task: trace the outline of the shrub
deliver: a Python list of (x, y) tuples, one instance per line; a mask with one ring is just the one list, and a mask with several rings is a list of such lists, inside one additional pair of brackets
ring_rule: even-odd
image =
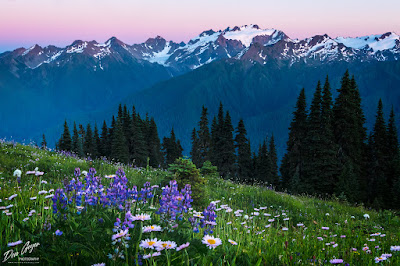
[(194, 163), (190, 159), (182, 158), (177, 158), (174, 164), (170, 164), (169, 171), (173, 173), (173, 177), (171, 177), (177, 181), (179, 187), (184, 187), (186, 183), (191, 185), (192, 192), (193, 204), (198, 207), (204, 206), (206, 204), (205, 185), (205, 178), (201, 177), (199, 169), (197, 169)]

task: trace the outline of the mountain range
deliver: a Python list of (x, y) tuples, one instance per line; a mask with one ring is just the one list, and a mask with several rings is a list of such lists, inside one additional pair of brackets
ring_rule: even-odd
[(378, 98), (382, 97), (388, 108), (393, 104), (398, 115), (400, 79), (400, 36), (392, 32), (360, 37), (342, 37), (332, 38), (327, 35), (317, 35), (302, 40), (292, 39), (283, 32), (275, 29), (262, 29), (255, 24), (215, 31), (208, 29), (186, 43), (168, 41), (159, 36), (149, 39), (144, 43), (129, 45), (113, 37), (104, 43), (78, 40), (63, 48), (52, 46), (42, 47), (35, 45), (27, 49), (21, 48), (0, 54), (0, 136), (21, 140), (31, 138), (37, 140), (44, 132), (52, 144), (59, 135), (63, 120), (82, 122), (95, 121), (100, 122), (114, 113), (119, 102), (136, 105), (140, 112), (146, 112), (155, 117), (161, 135), (166, 135), (173, 125), (177, 135), (181, 139), (187, 152), (190, 146), (190, 131), (197, 123), (202, 105), (208, 106), (213, 115), (220, 101), (230, 110), (234, 121), (243, 118), (255, 145), (268, 134), (275, 134), (281, 154), (283, 151), (294, 103), (300, 89), (305, 86), (309, 98), (318, 80), (330, 76), (335, 89), (339, 86), (339, 79), (347, 68), (357, 77), (369, 124), (373, 123), (373, 116)]

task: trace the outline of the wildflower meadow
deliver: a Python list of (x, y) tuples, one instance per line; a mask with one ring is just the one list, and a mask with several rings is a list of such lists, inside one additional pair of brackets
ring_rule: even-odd
[[(0, 263), (37, 263), (43, 265), (329, 265), (338, 264), (349, 265), (400, 264), (400, 217), (394, 212), (388, 210), (379, 212), (359, 206), (353, 206), (338, 199), (327, 200), (276, 192), (268, 186), (248, 186), (222, 179), (213, 173), (197, 170), (188, 159), (181, 159), (169, 170), (156, 169), (151, 167), (135, 168), (105, 160), (78, 159), (73, 156), (2, 141), (0, 147)], [(201, 174), (197, 177), (189, 175), (182, 178), (182, 173), (194, 170)]]

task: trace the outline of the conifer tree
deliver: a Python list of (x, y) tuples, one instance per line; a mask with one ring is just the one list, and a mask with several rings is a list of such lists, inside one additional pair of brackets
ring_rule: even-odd
[(259, 149), (258, 155), (257, 158), (257, 176), (258, 174), (256, 181), (266, 185), (272, 185), (271, 181), (271, 175), (270, 177), (271, 171), (271, 161), (268, 149), (268, 144), (267, 146), (268, 141), (269, 140), (265, 139)]
[(249, 183), (251, 182), (252, 168), (252, 164), (251, 149), (249, 141), (247, 138), (247, 132), (243, 120), (241, 118), (236, 129), (235, 146), (237, 149), (237, 173), (236, 175), (238, 180), (242, 182)]
[(320, 156), (318, 159), (320, 167), (318, 173), (320, 182), (319, 193), (325, 193), (332, 194), (335, 189), (335, 185), (338, 179), (340, 172), (340, 167), (338, 159), (336, 155), (338, 148), (336, 144), (333, 129), (333, 109), (332, 111), (333, 103), (331, 89), (328, 77), (327, 75), (323, 89), (323, 93), (321, 107), (321, 139)]
[(102, 130), (100, 138), (100, 142), (99, 153), (102, 157), (103, 156), (109, 157), (108, 142), (108, 130), (107, 125), (105, 119), (103, 122)]
[(288, 189), (294, 192), (297, 192), (299, 188), (300, 182), (303, 178), (304, 150), (304, 141), (307, 134), (307, 123), (306, 100), (305, 92), (304, 87), (301, 91), (296, 104), (295, 110), (293, 114), (294, 117), (289, 129), (289, 138), (287, 144), (287, 151), (282, 160), (281, 166), (280, 170), (282, 175), (283, 187)]
[(190, 153), (192, 161), (196, 166), (196, 167), (200, 167), (200, 153), (199, 140), (197, 134), (196, 128), (195, 127), (192, 131), (191, 139), (192, 145), (191, 151)]
[(85, 130), (83, 126), (84, 125), (79, 124), (79, 128), (78, 132), (79, 136), (78, 145), (78, 153), (79, 157), (84, 157), (85, 155), (83, 150), (85, 134)]
[(98, 128), (96, 123), (95, 125), (93, 137), (93, 156), (94, 158), (98, 158), (99, 156), (99, 150), (101, 147), (101, 140), (100, 138)]
[(321, 114), (322, 94), (322, 90), (321, 85), (319, 80), (314, 94), (310, 108), (310, 112), (307, 121), (307, 134), (304, 141), (305, 142), (304, 149), (304, 173), (303, 178), (300, 178), (302, 185), (303, 192), (314, 194), (320, 192), (320, 185), (323, 180), (319, 180), (319, 175), (322, 170), (323, 172), (323, 167), (322, 162), (320, 157), (321, 155), (322, 141), (323, 137), (321, 127)]
[(72, 140), (72, 150), (75, 154), (79, 154), (79, 135), (76, 125), (75, 120), (74, 123), (73, 133)]
[(136, 114), (135, 109), (133, 106), (133, 111), (131, 123), (131, 132), (130, 144), (129, 148), (131, 156), (131, 160), (133, 161), (136, 166), (145, 166), (147, 162), (147, 158), (148, 154), (147, 149), (147, 145), (144, 134), (144, 127), (142, 119), (141, 119), (139, 114)]
[(202, 108), (202, 112), (201, 117), (199, 123), (198, 137), (198, 141), (200, 156), (199, 165), (198, 167), (202, 166), (204, 162), (210, 160), (210, 155), (209, 157), (210, 149), (210, 142), (211, 140), (210, 133), (208, 125), (208, 109), (203, 106)]
[(41, 148), (44, 149), (48, 148), (47, 147), (47, 143), (46, 138), (44, 133), (42, 136)]
[(164, 166), (167, 166), (174, 163), (176, 159), (182, 157), (182, 150), (183, 150), (180, 144), (179, 139), (177, 142), (175, 134), (173, 129), (172, 128), (170, 135), (170, 137), (164, 137), (163, 139), (162, 150), (164, 154), (164, 157), (165, 161)]
[(377, 198), (375, 202), (381, 206), (389, 204), (390, 202), (384, 199), (391, 199), (390, 193), (391, 195), (386, 174), (387, 172), (388, 153), (387, 140), (387, 129), (384, 118), (383, 111), (383, 105), (381, 99), (380, 99), (378, 104), (378, 108), (376, 117), (376, 121), (373, 129), (372, 140), (373, 160), (373, 164), (375, 178), (374, 182), (372, 182), (377, 191)]
[(387, 154), (388, 159), (387, 166), (387, 179), (388, 185), (391, 189), (392, 194), (394, 198), (393, 202), (386, 207), (395, 208), (396, 206), (400, 206), (400, 160), (399, 145), (397, 129), (396, 124), (394, 111), (392, 107), (388, 123), (387, 142), (388, 151)]
[(149, 161), (149, 165), (153, 167), (159, 167), (163, 162), (162, 157), (160, 140), (158, 134), (157, 127), (153, 118), (152, 117), (148, 123), (147, 142)]
[(122, 163), (128, 163), (129, 159), (129, 152), (128, 148), (126, 144), (126, 140), (124, 134), (121, 122), (119, 119), (117, 119), (115, 127), (113, 130), (112, 139), (111, 154), (111, 158), (112, 158)]
[(218, 169), (220, 173), (223, 177), (227, 177), (234, 176), (235, 170), (235, 162), (236, 160), (234, 143), (233, 136), (233, 131), (234, 131), (229, 113), (227, 110), (221, 129), (221, 148), (220, 152), (221, 156), (221, 164)]
[[(350, 80), (348, 71), (346, 71), (341, 82), (341, 86), (338, 90), (339, 94), (336, 100), (333, 108), (334, 118), (333, 122), (335, 138), (338, 145), (338, 157), (342, 173), (341, 176), (343, 176), (343, 171), (353, 171), (349, 178), (355, 178), (355, 180), (351, 180), (347, 183), (351, 184), (355, 183), (359, 184), (357, 189), (352, 189), (352, 195), (344, 195), (355, 200), (359, 200), (364, 196), (360, 191), (365, 191), (366, 181), (362, 172), (364, 162), (366, 147), (365, 145), (366, 133), (364, 126), (364, 116), (361, 107), (361, 99), (354, 78)], [(351, 164), (344, 169), (345, 163)]]
[(87, 124), (86, 132), (84, 140), (84, 152), (86, 156), (90, 156), (93, 157), (93, 153), (94, 149), (93, 144), (94, 143), (93, 139), (93, 135), (90, 124)]
[[(218, 151), (217, 144), (218, 140), (216, 139), (219, 138), (218, 133), (218, 124), (216, 116), (214, 116), (211, 126), (211, 131), (210, 150), (210, 161), (211, 161), (213, 165), (217, 165), (217, 161), (218, 155), (217, 156)], [(192, 135), (192, 140), (193, 138), (193, 133)]]
[(66, 119), (64, 125), (64, 130), (62, 135), (59, 147), (60, 150), (71, 151), (72, 147), (72, 142), (70, 133)]
[(278, 160), (276, 148), (275, 143), (274, 136), (272, 135), (269, 142), (269, 156), (271, 165), (270, 170), (270, 182), (274, 187), (278, 187), (280, 184), (279, 180), (278, 167)]
[(113, 138), (113, 133), (117, 123), (115, 118), (113, 114), (112, 119), (111, 126), (108, 131), (108, 136), (107, 149), (109, 156), (111, 156), (112, 150), (112, 144), (114, 137)]

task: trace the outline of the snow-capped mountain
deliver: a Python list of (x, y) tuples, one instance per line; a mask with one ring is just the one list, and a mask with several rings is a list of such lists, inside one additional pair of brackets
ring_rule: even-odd
[(112, 60), (119, 62), (132, 61), (139, 63), (155, 63), (166, 67), (172, 75), (184, 73), (214, 61), (229, 58), (266, 64), (271, 60), (284, 60), (292, 64), (296, 62), (315, 63), (343, 60), (348, 62), (353, 61), (387, 61), (400, 59), (400, 36), (391, 32), (380, 35), (373, 35), (361, 37), (349, 38), (342, 37), (332, 38), (327, 35), (318, 35), (301, 40), (290, 39), (284, 32), (274, 29), (261, 29), (256, 25), (239, 26), (217, 31), (209, 30), (204, 32), (192, 39), (188, 43), (168, 41), (159, 36), (148, 39), (145, 43), (129, 45), (113, 37), (104, 43), (77, 40), (65, 48), (60, 48), (53, 46), (42, 47), (35, 45), (28, 49), (20, 48), (13, 51), (0, 54), (0, 61), (7, 61), (14, 60), (19, 64), (34, 69), (46, 64), (57, 66), (67, 64), (79, 57), (92, 58), (83, 62), (89, 64), (96, 71), (100, 71), (107, 67), (107, 61)]

